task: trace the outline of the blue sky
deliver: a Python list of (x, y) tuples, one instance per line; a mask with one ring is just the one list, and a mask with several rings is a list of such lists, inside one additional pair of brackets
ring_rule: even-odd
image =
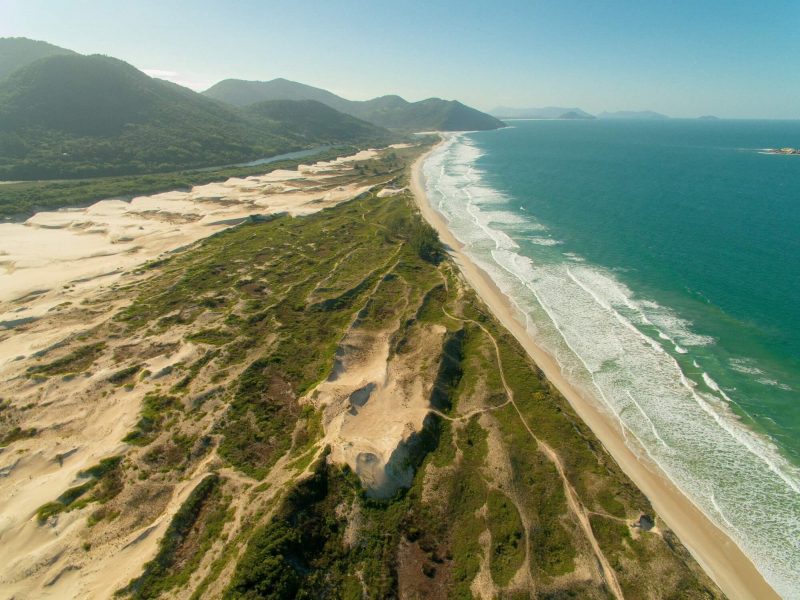
[(718, 115), (728, 117), (800, 118), (800, 1), (583, 1), (474, 2), (466, 1), (392, 2), (349, 0), (311, 2), (174, 0), (0, 0), (0, 36), (22, 36), (41, 39), (82, 52), (113, 55), (145, 70), (200, 90), (226, 77), (265, 80), (281, 76), (325, 88), (355, 100), (395, 92), (411, 100), (433, 96), (456, 98), (484, 110), (497, 106), (577, 106), (589, 111), (650, 109), (676, 116)]

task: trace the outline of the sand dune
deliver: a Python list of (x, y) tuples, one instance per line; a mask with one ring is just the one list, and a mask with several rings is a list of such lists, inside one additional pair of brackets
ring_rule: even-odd
[[(0, 495), (3, 499), (0, 515), (0, 589), (14, 597), (85, 597), (88, 589), (93, 597), (108, 597), (138, 573), (143, 562), (151, 558), (170, 518), (209, 469), (201, 464), (181, 482), (157, 519), (143, 528), (129, 523), (131, 533), (107, 546), (103, 557), (76, 553), (91, 507), (64, 513), (50, 525), (37, 523), (36, 509), (59, 496), (66, 489), (86, 481), (79, 473), (109, 456), (122, 454), (127, 446), (119, 442), (138, 420), (145, 388), (158, 387), (160, 373), (170, 373), (170, 366), (197, 359), (197, 347), (183, 339), (181, 331), (169, 331), (157, 338), (108, 340), (108, 349), (90, 373), (33, 382), (24, 373), (38, 353), (61, 344), (104, 322), (127, 302), (104, 295), (115, 285), (129, 285), (139, 280), (136, 267), (224, 229), (252, 215), (286, 212), (295, 215), (308, 214), (353, 198), (372, 187), (361, 182), (340, 184), (337, 178), (351, 170), (350, 162), (374, 157), (378, 151), (368, 151), (291, 171), (275, 171), (265, 175), (199, 186), (187, 192), (176, 191), (134, 198), (131, 202), (104, 200), (85, 208), (37, 214), (24, 223), (0, 225), (0, 390), (13, 394), (15, 402), (37, 404), (36, 418), (25, 425), (49, 433), (15, 443), (12, 451), (0, 451)], [(107, 393), (107, 379), (120, 368), (113, 355), (127, 346), (143, 345), (154, 350), (142, 367), (151, 373), (149, 386), (139, 385), (132, 391), (120, 386)]]
[(23, 331), (12, 337), (2, 332), (16, 324), (39, 318), (53, 308), (66, 302), (78, 304), (100, 287), (112, 285), (122, 274), (163, 254), (183, 247), (237, 223), (249, 216), (285, 212), (295, 215), (309, 214), (352, 198), (370, 188), (362, 184), (336, 185), (334, 180), (351, 169), (352, 162), (372, 158), (378, 151), (368, 150), (330, 161), (301, 166), (297, 171), (279, 170), (260, 176), (230, 179), (195, 187), (188, 191), (174, 191), (135, 198), (130, 201), (104, 200), (85, 208), (38, 213), (23, 223), (0, 223), (0, 366), (20, 356), (40, 349), (63, 335), (61, 331), (32, 342)]

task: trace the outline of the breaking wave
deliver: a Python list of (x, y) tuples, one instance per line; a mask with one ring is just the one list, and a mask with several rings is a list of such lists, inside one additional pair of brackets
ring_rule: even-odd
[[(547, 228), (528, 212), (516, 212), (519, 204), (486, 184), (476, 163), (482, 154), (469, 137), (455, 134), (430, 155), (423, 167), (429, 201), (443, 215), (471, 258), (485, 270), (518, 309), (533, 337), (556, 358), (569, 381), (596, 397), (608, 413), (618, 421), (633, 451), (646, 454), (717, 524), (735, 540), (774, 587), (785, 597), (800, 597), (800, 472), (780, 455), (772, 441), (746, 427), (731, 407), (733, 400), (703, 368), (699, 350), (713, 346), (715, 339), (693, 331), (691, 323), (653, 300), (640, 297), (607, 269), (593, 264), (574, 254), (557, 252), (558, 241), (548, 236)], [(772, 385), (755, 366), (743, 361), (730, 365), (739, 372), (759, 376), (764, 384)]]

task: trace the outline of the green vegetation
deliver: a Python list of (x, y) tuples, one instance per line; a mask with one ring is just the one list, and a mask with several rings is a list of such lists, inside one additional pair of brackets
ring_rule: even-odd
[[(362, 501), (360, 483), (349, 470), (327, 465), (323, 458), (317, 463), (312, 477), (304, 481), (292, 490), (270, 523), (254, 533), (245, 553), (238, 565), (224, 597), (230, 599), (316, 597), (362, 597), (353, 593), (361, 590), (354, 567), (362, 567), (362, 582), (369, 598), (391, 597), (394, 587), (394, 580), (390, 567), (402, 512), (393, 507)], [(333, 517), (337, 506), (351, 507), (358, 502), (366, 515), (366, 528), (360, 532), (359, 543), (350, 547), (345, 540), (346, 520)]]
[(390, 139), (386, 132), (371, 124), (333, 109), (325, 104), (312, 100), (270, 100), (247, 107), (246, 114), (257, 120), (266, 120), (278, 123), (291, 123), (293, 135), (308, 139), (310, 143), (317, 143), (321, 140), (330, 140), (339, 143), (363, 144), (372, 141), (376, 143), (385, 143)]
[(69, 511), (81, 508), (93, 502), (105, 503), (114, 498), (123, 488), (123, 477), (121, 467), (123, 456), (117, 456), (104, 459), (96, 465), (78, 474), (80, 478), (89, 478), (85, 483), (67, 490), (53, 502), (46, 503), (37, 510), (37, 517), (40, 523), (44, 522), (50, 517), (65, 511)]
[(222, 479), (217, 475), (212, 474), (203, 479), (194, 489), (173, 518), (164, 536), (159, 543), (159, 548), (155, 558), (145, 565), (142, 575), (130, 582), (128, 586), (119, 591), (116, 595), (125, 595), (135, 599), (145, 599), (156, 598), (174, 588), (184, 586), (189, 578), (213, 543), (219, 537), (228, 518), (227, 506), (230, 500), (221, 494)]
[(25, 38), (0, 38), (0, 81), (16, 70), (36, 60), (50, 56), (64, 54), (73, 54), (72, 51), (41, 41), (37, 41)]
[(198, 343), (215, 346), (222, 346), (235, 339), (236, 335), (234, 332), (228, 330), (218, 329), (206, 329), (191, 334), (186, 338), (190, 341)]
[(89, 368), (102, 353), (105, 347), (105, 343), (101, 342), (97, 342), (79, 347), (68, 354), (56, 360), (46, 364), (38, 365), (29, 368), (27, 372), (29, 376), (48, 376), (62, 374), (72, 374), (79, 373)]
[(167, 417), (171, 412), (183, 410), (183, 405), (175, 396), (163, 395), (156, 392), (149, 392), (144, 398), (142, 412), (134, 430), (129, 433), (123, 438), (124, 442), (139, 446), (146, 446), (159, 435)]
[(504, 494), (496, 490), (491, 490), (488, 495), (487, 506), (488, 511), (487, 520), (492, 540), (491, 563), (492, 578), (500, 586), (507, 585), (522, 565), (525, 557), (525, 544), (523, 526), (518, 512), (512, 501)]
[(134, 379), (135, 375), (141, 370), (142, 366), (140, 365), (134, 365), (120, 370), (111, 375), (108, 379), (109, 382), (115, 385), (123, 385), (131, 383)]
[(352, 143), (379, 144), (394, 139), (388, 131), (314, 103), (257, 108), (247, 111), (219, 103), (173, 83), (149, 77), (123, 61), (100, 55), (55, 54), (22, 66), (0, 82), (0, 178), (8, 180), (74, 178), (160, 172), (186, 168), (237, 163), (326, 144)]
[(222, 429), (224, 438), (219, 448), (219, 454), (253, 477), (262, 478), (273, 463), (288, 450), (291, 444), (291, 434), (300, 412), (291, 384), (280, 370), (268, 360), (260, 359), (248, 366), (239, 381), (239, 385)]
[[(117, 177), (106, 177), (78, 180), (27, 182), (0, 185), (0, 218), (26, 218), (37, 211), (87, 205), (99, 200), (113, 198), (130, 198), (141, 195), (153, 194), (171, 190), (189, 189), (194, 186), (227, 179), (231, 177), (243, 177), (266, 173), (276, 169), (290, 169), (310, 159), (306, 158), (282, 160), (252, 167), (233, 167), (205, 170), (184, 171)], [(354, 147), (341, 145), (329, 150), (324, 150), (313, 155), (313, 160), (329, 160), (355, 151)]]
[(15, 426), (4, 433), (0, 439), (0, 448), (3, 448), (16, 441), (37, 436), (38, 430), (35, 428), (28, 428), (24, 429), (18, 426)]
[(386, 128), (413, 131), (454, 131), (496, 129), (505, 125), (498, 119), (455, 101), (447, 101), (436, 98), (411, 103), (396, 95), (383, 96), (366, 101), (349, 101), (325, 90), (283, 79), (277, 79), (265, 82), (228, 79), (216, 84), (203, 93), (210, 98), (242, 107), (266, 101), (287, 100), (293, 101), (310, 100), (325, 104), (338, 111)]

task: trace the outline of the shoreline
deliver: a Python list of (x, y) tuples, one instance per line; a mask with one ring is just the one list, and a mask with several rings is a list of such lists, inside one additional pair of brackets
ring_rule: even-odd
[(756, 599), (779, 598), (752, 562), (731, 538), (715, 524), (677, 487), (655, 463), (642, 460), (628, 447), (615, 422), (605, 413), (593, 399), (588, 398), (565, 378), (557, 361), (538, 344), (517, 317), (517, 311), (507, 296), (503, 294), (488, 274), (475, 264), (463, 251), (463, 246), (450, 231), (444, 217), (429, 204), (424, 185), (422, 164), (439, 144), (413, 162), (411, 177), (411, 189), (422, 216), (436, 230), (462, 275), (503, 326), (510, 331), (549, 380), (568, 401), (578, 415), (591, 430), (625, 473), (650, 501), (659, 518), (674, 532), (701, 566), (729, 598)]

